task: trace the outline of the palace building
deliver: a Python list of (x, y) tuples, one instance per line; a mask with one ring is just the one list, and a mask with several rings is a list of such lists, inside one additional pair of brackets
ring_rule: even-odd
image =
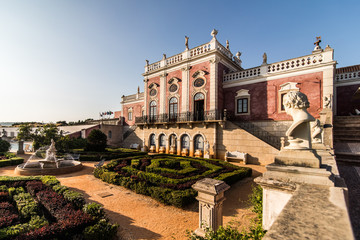
[(264, 52), (262, 65), (243, 70), (240, 51), (234, 55), (230, 50), (228, 40), (224, 47), (217, 39), (217, 31), (213, 30), (211, 34), (212, 38), (209, 42), (194, 48), (189, 48), (187, 36), (185, 40), (185, 51), (168, 58), (165, 53), (160, 61), (153, 63), (146, 62), (144, 76), (144, 92), (139, 91), (135, 94), (122, 97), (121, 123), (123, 127), (123, 136), (122, 143), (125, 148), (137, 143), (139, 147), (155, 152), (168, 153), (182, 155), (208, 157), (224, 159), (227, 152), (239, 151), (248, 154), (249, 163), (265, 164), (270, 163), (284, 144), (282, 139), (292, 120), (285, 112), (282, 100), (285, 94), (290, 91), (300, 91), (307, 95), (310, 105), (308, 112), (319, 120), (322, 130), (319, 142), (315, 147), (333, 148), (332, 129), (333, 115), (343, 115), (356, 114), (360, 104), (356, 98), (360, 84), (360, 66), (355, 66), (336, 69), (336, 62), (334, 58), (334, 51), (329, 45), (322, 49), (320, 45), (320, 37), (315, 44), (315, 49), (307, 55), (274, 63), (268, 63)]

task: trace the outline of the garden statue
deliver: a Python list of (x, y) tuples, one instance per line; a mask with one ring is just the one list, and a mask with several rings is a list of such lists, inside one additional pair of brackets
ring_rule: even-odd
[(283, 103), (285, 108), (286, 113), (292, 116), (293, 122), (289, 129), (287, 130), (286, 135), (290, 144), (290, 145), (284, 148), (291, 149), (311, 149), (310, 125), (308, 124), (316, 119), (308, 113), (306, 109), (309, 108), (309, 103), (306, 95), (298, 91), (289, 91), (284, 97)]
[(322, 130), (320, 122), (317, 118), (314, 122), (311, 122), (312, 135), (311, 133), (312, 141), (314, 143), (320, 143), (322, 142), (321, 137)]

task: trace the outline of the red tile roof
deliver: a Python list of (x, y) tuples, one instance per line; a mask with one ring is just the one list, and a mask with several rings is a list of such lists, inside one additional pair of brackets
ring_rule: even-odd
[(352, 65), (354, 66), (349, 66), (336, 69), (336, 74), (338, 74), (352, 72), (360, 71), (360, 65)]

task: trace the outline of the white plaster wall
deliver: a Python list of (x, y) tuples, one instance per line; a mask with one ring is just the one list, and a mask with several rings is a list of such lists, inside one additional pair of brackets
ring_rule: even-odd
[(266, 230), (270, 229), (270, 228), (274, 222), (285, 206), (292, 196), (292, 194), (290, 193), (275, 189), (263, 188), (263, 228)]

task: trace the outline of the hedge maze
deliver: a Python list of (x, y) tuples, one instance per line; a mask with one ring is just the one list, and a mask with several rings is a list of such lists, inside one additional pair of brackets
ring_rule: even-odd
[(204, 178), (212, 178), (225, 181), (227, 184), (231, 184), (243, 178), (251, 176), (251, 168), (239, 167), (220, 160), (184, 157), (161, 154), (163, 155), (141, 156), (131, 157), (116, 159), (104, 166), (94, 170), (95, 177), (99, 178), (109, 183), (123, 186), (141, 194), (147, 195), (163, 203), (173, 205), (178, 207), (182, 207), (194, 201), (197, 194), (197, 192), (190, 187), (197, 181)]

